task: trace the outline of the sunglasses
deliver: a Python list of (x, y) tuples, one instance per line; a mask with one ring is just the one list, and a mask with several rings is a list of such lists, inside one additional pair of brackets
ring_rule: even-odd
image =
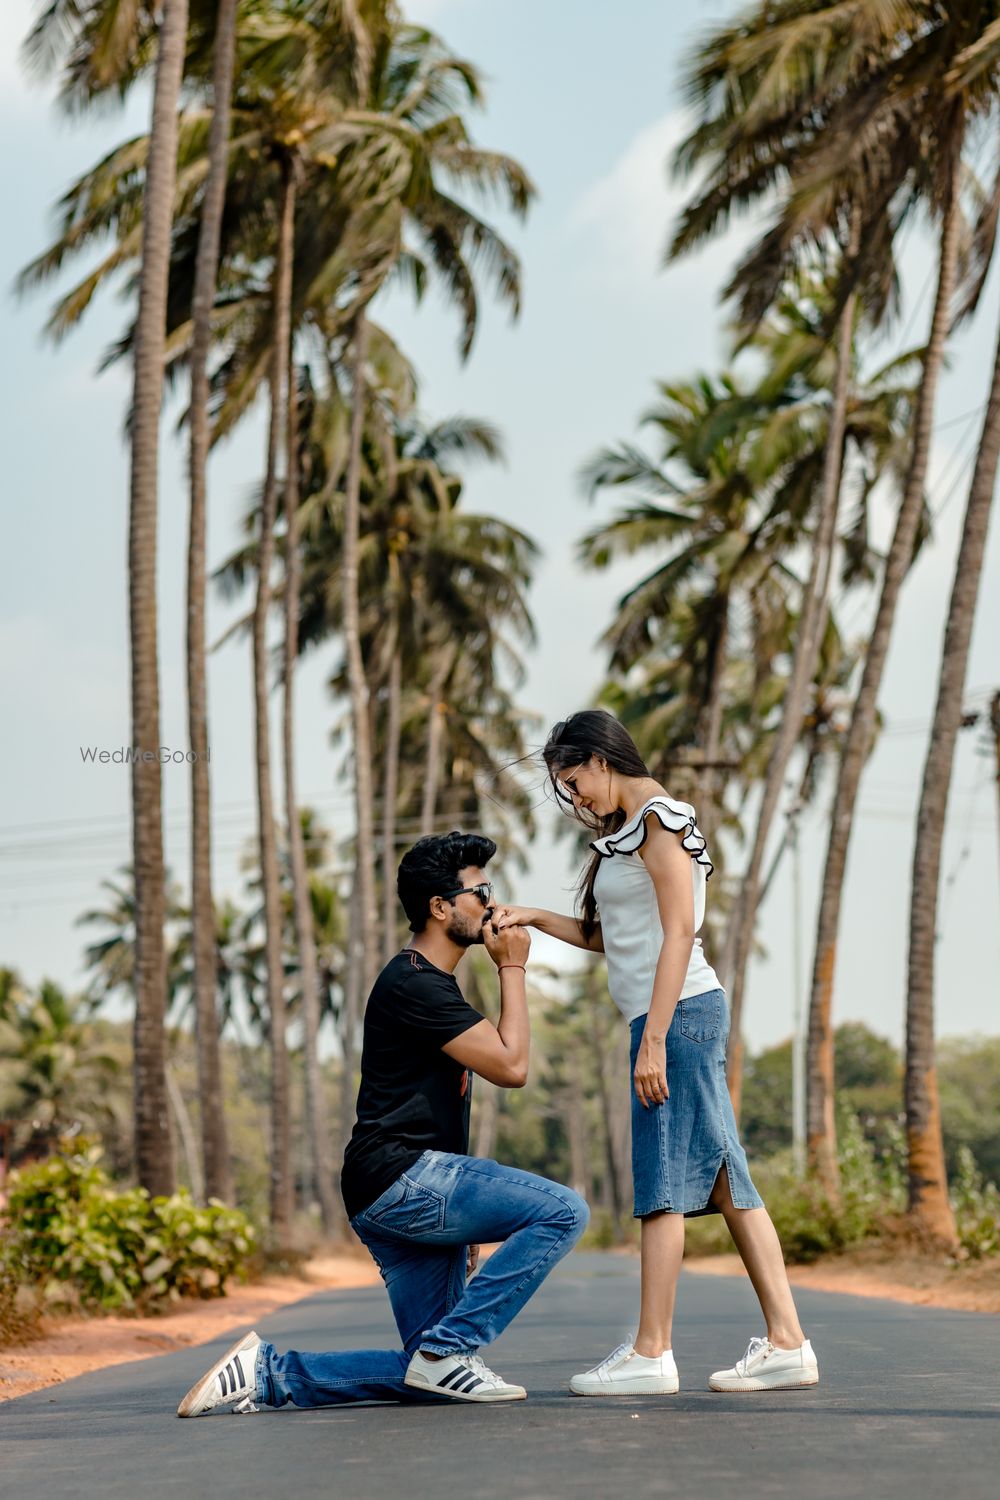
[(484, 908), (488, 908), (492, 904), (494, 891), (491, 883), (482, 883), (472, 887), (456, 889), (445, 893), (440, 893), (443, 899), (452, 899), (458, 895), (467, 893), (476, 895)]

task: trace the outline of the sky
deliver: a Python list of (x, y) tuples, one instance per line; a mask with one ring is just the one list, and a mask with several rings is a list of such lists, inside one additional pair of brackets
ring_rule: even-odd
[[(611, 27), (603, 2), (426, 0), (406, 8), (486, 72), (487, 106), (472, 122), (475, 140), (518, 157), (540, 191), (526, 226), (494, 214), (522, 258), (525, 303), (518, 323), (487, 301), (471, 360), (459, 361), (457, 316), (433, 293), (418, 310), (395, 293), (379, 312), (418, 368), (422, 411), (433, 420), (460, 412), (490, 418), (505, 434), (507, 465), (469, 470), (465, 503), (527, 529), (544, 549), (531, 600), (540, 638), (519, 700), (545, 725), (590, 702), (604, 669), (599, 637), (641, 564), (621, 563), (607, 574), (584, 573), (575, 562), (576, 539), (614, 506), (584, 502), (576, 475), (596, 447), (636, 437), (656, 382), (721, 369), (728, 349), (718, 291), (753, 226), (745, 223), (667, 271), (661, 254), (684, 194), (665, 167), (686, 123), (677, 78), (682, 57), (703, 26), (737, 8), (727, 0), (691, 7), (655, 0), (626, 0)], [(53, 206), (76, 174), (147, 122), (145, 95), (97, 119), (65, 119), (53, 105), (49, 88), (25, 77), (16, 54), (33, 12), (32, 0), (8, 0), (0, 13), (0, 107), (2, 200), (13, 206), (0, 247), (4, 324), (0, 369), (5, 435), (5, 564), (0, 606), (0, 959), (33, 984), (46, 976), (74, 989), (84, 984), (82, 911), (102, 904), (101, 884), (129, 860), (129, 769), (85, 762), (80, 747), (116, 748), (130, 743), (126, 565), (128, 472), (122, 425), (129, 384), (124, 366), (98, 375), (100, 356), (122, 329), (126, 309), (114, 294), (98, 297), (80, 328), (57, 349), (41, 335), (55, 288), (16, 298), (15, 273), (50, 242)], [(936, 535), (907, 580), (880, 701), (886, 728), (866, 773), (851, 853), (835, 997), (836, 1020), (862, 1020), (898, 1043), (902, 1036), (913, 825), (969, 474), (990, 375), (1000, 302), (995, 274), (975, 323), (953, 342), (938, 404), (929, 489)], [(1000, 881), (997, 792), (981, 735), (960, 736), (945, 841), (937, 955), (937, 1023), (941, 1035), (997, 1034)], [(763, 909), (745, 1007), (745, 1036), (754, 1050), (786, 1038), (808, 963), (832, 789), (829, 784), (802, 821), (798, 908), (791, 863), (786, 860)], [(242, 896), (241, 856), (254, 832), (252, 679), (249, 642), (236, 637), (212, 655), (209, 680), (217, 895)], [(162, 744), (184, 749), (185, 449), (172, 404), (163, 427), (158, 568)], [(350, 799), (335, 735), (343, 713), (327, 691), (334, 647), (302, 662), (296, 691), (299, 793), (339, 836), (350, 830)], [(259, 411), (211, 459), (209, 567), (225, 558), (239, 539), (239, 522), (262, 468), (264, 435)], [(1000, 540), (992, 525), (967, 682), (969, 703), (980, 707), (1000, 681)], [(529, 871), (505, 892), (518, 902), (567, 910), (576, 873), (546, 814)], [(934, 267), (931, 237), (918, 226), (903, 250), (904, 312), (878, 357), (918, 342), (927, 322)], [(186, 881), (188, 770), (164, 767), (165, 848), (173, 877)], [(217, 641), (242, 609), (211, 599), (209, 637)], [(871, 610), (853, 598), (842, 605), (847, 633), (863, 638)], [(536, 938), (535, 953), (549, 962), (572, 962), (569, 950)], [(892, 520), (885, 504), (875, 522), (884, 543)], [(280, 703), (273, 703), (277, 758)]]

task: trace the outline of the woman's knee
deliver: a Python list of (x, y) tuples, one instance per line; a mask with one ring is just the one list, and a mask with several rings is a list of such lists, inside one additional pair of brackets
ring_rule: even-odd
[(710, 1197), (711, 1201), (718, 1209), (724, 1213), (733, 1208), (727, 1168), (724, 1161), (719, 1170)]

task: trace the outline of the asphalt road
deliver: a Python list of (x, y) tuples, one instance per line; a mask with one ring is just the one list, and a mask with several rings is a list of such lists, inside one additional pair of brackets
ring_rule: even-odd
[[(449, 1495), (544, 1500), (556, 1496), (663, 1497), (738, 1500), (781, 1494), (803, 1500), (939, 1500), (998, 1500), (1000, 1489), (1000, 1318), (798, 1290), (800, 1314), (820, 1358), (821, 1384), (815, 1390), (736, 1396), (708, 1392), (707, 1373), (733, 1362), (760, 1327), (753, 1293), (741, 1279), (684, 1276), (674, 1343), (683, 1388), (676, 1398), (591, 1400), (568, 1397), (567, 1378), (607, 1353), (632, 1328), (638, 1301), (638, 1265), (627, 1258), (590, 1253), (571, 1255), (488, 1354), (498, 1371), (528, 1387), (529, 1401), (496, 1407), (346, 1407), (181, 1421), (173, 1415), (180, 1395), (235, 1336), (199, 1348), (106, 1370), (0, 1405), (0, 1495), (5, 1500), (201, 1500), (270, 1500), (289, 1496), (343, 1500), (430, 1500)], [(280, 1347), (339, 1348), (392, 1344), (393, 1327), (383, 1291), (326, 1292), (284, 1309), (258, 1326)]]

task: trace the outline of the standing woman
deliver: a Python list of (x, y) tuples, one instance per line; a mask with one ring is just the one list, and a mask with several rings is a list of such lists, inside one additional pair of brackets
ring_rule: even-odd
[(722, 1213), (758, 1297), (766, 1325), (766, 1337), (752, 1339), (742, 1360), (710, 1377), (711, 1390), (751, 1391), (816, 1385), (818, 1361), (799, 1324), (776, 1231), (749, 1174), (726, 1083), (725, 1062), (729, 1020), (725, 995), (696, 935), (704, 920), (706, 881), (713, 868), (691, 806), (672, 799), (648, 771), (627, 730), (609, 713), (587, 709), (554, 726), (542, 754), (556, 794), (597, 837), (592, 842), (593, 857), (582, 881), (580, 917), (518, 907), (498, 908), (494, 924), (530, 926), (578, 947), (606, 954), (610, 995), (629, 1023), (631, 1032), (633, 1213), (641, 1220), (641, 1316), (634, 1343), (623, 1344), (592, 1369), (573, 1378), (570, 1389), (577, 1395), (673, 1394), (680, 1388), (672, 1348), (672, 1323), (677, 1282), (683, 1256), (685, 1216)]

